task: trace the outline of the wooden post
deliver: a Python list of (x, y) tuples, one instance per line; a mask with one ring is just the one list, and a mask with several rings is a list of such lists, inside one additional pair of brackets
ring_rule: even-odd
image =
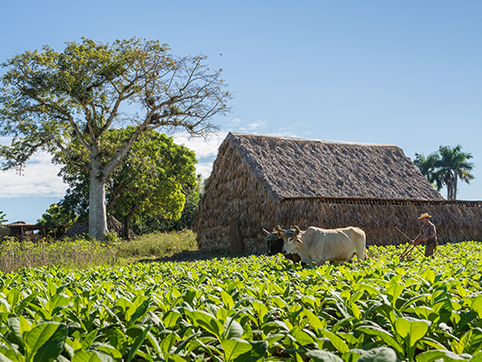
[(238, 227), (238, 224), (236, 219), (231, 219), (229, 220), (230, 228), (230, 232), (229, 236), (230, 240), (230, 253), (233, 254), (241, 254), (243, 251), (243, 245), (242, 241)]

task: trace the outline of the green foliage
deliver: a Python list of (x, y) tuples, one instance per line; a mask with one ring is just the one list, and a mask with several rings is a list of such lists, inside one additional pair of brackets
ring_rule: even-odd
[(77, 219), (75, 213), (71, 210), (60, 204), (52, 203), (40, 219), (37, 220), (37, 225), (52, 226), (64, 226), (64, 228), (55, 230), (49, 229), (46, 230), (46, 235), (53, 237), (54, 235), (57, 237), (61, 237), (64, 231), (72, 226)]
[(327, 265), (313, 269), (300, 268), (280, 256), (252, 256), (177, 263), (133, 263), (121, 268), (101, 267), (89, 270), (67, 270), (55, 267), (23, 270), (0, 276), (0, 356), (13, 361), (36, 360), (41, 352), (49, 359), (80, 361), (86, 360), (133, 361), (264, 361), (389, 361), (480, 361), (482, 345), (482, 278), (479, 272), (482, 265), (482, 245), (477, 242), (465, 242), (460, 244), (439, 246), (435, 260), (419, 257), (400, 262), (399, 257), (405, 246), (370, 247), (368, 261), (341, 265)]
[(415, 153), (414, 165), (418, 167), (421, 172), (427, 179), (431, 184), (435, 184), (438, 191), (442, 188), (442, 185), (436, 177), (435, 172), (437, 161), (438, 163), (440, 159), (440, 155), (438, 152), (434, 152), (425, 157), (423, 154)]
[(188, 185), (184, 186), (182, 191), (185, 197), (185, 203), (179, 219), (169, 219), (162, 215), (151, 215), (139, 218), (135, 221), (131, 229), (138, 235), (163, 232), (178, 231), (186, 229), (191, 229), (192, 225), (201, 197), (201, 190), (200, 188), (202, 184), (201, 175), (197, 175), (197, 182), (193, 185)]
[(462, 146), (458, 145), (454, 147), (448, 146), (440, 146), (438, 151), (430, 154), (428, 157), (416, 153), (414, 163), (418, 167), (422, 174), (426, 176), (430, 183), (434, 184), (439, 192), (443, 186), (447, 186), (447, 200), (455, 200), (457, 195), (457, 181), (460, 179), (468, 184), (476, 177), (470, 173), (474, 169), (474, 164), (469, 161), (472, 157), (471, 153), (462, 152)]
[[(137, 138), (130, 150), (118, 166), (107, 179), (106, 184), (107, 211), (124, 224), (124, 235), (127, 236), (131, 220), (141, 225), (147, 217), (155, 217), (163, 220), (179, 220), (184, 207), (186, 195), (190, 196), (197, 187), (195, 171), (196, 158), (194, 152), (183, 146), (177, 145), (173, 142), (173, 138), (154, 131), (148, 131)], [(69, 154), (74, 155), (76, 162), (71, 162), (61, 153), (57, 154), (57, 162), (66, 164), (61, 170), (64, 180), (70, 187), (62, 204), (74, 204), (88, 206), (89, 186), (88, 170), (77, 165), (88, 163), (87, 156), (78, 142), (74, 142), (69, 149)], [(108, 131), (103, 137), (101, 150), (102, 160), (113, 157), (117, 148), (129, 138), (135, 130), (132, 126), (125, 129)]]
[(0, 225), (2, 225), (8, 222), (9, 221), (5, 218), (6, 214), (2, 211), (0, 211)]

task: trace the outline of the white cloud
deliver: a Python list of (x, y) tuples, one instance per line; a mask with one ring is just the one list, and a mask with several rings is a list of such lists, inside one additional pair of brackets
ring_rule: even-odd
[(14, 170), (4, 171), (0, 171), (0, 197), (10, 197), (43, 196), (64, 197), (67, 185), (62, 182), (62, 178), (57, 175), (60, 169), (60, 165), (55, 165), (50, 162), (50, 155), (45, 152), (39, 152), (31, 157), (31, 159), (21, 171), (21, 175)]
[(197, 174), (201, 174), (203, 179), (207, 179), (210, 175), (212, 171), (213, 163), (214, 162), (205, 162), (201, 163), (198, 163), (196, 166), (196, 172)]
[(248, 124), (246, 128), (242, 127), (241, 126), (241, 130), (242, 130), (246, 132), (252, 132), (260, 128), (264, 127), (264, 126), (266, 123), (266, 121), (258, 121)]
[(264, 120), (260, 120), (250, 123), (246, 124), (246, 122), (238, 118), (232, 120), (230, 120), (228, 124), (233, 130), (235, 129), (239, 131), (239, 132), (250, 133), (256, 133), (255, 131), (265, 126), (267, 122)]
[(281, 128), (277, 130), (279, 131), (273, 134), (273, 135), (277, 136), (292, 137), (299, 137), (297, 134), (293, 133), (292, 128), (293, 127), (284, 127), (286, 128)]
[(215, 156), (217, 155), (217, 151), (220, 145), (226, 137), (229, 131), (221, 131), (219, 132), (208, 136), (206, 139), (202, 138), (195, 138), (189, 137), (189, 135), (185, 133), (177, 133), (173, 135), (176, 144), (184, 145), (195, 152), (198, 159), (203, 158)]
[(243, 121), (241, 119), (237, 118), (235, 119), (233, 119), (228, 122), (228, 125), (233, 127), (237, 127), (238, 125), (243, 123)]

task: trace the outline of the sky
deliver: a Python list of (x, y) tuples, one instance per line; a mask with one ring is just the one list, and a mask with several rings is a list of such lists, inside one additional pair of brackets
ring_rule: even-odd
[[(232, 113), (212, 119), (221, 130), (207, 140), (190, 139), (184, 134), (174, 134), (175, 141), (196, 151), (199, 173), (208, 178), (218, 147), (229, 131), (301, 137), (312, 139), (391, 144), (398, 146), (413, 160), (415, 153), (427, 155), (444, 146), (460, 145), (473, 156), (475, 179), (469, 184), (460, 184), (457, 198), (463, 200), (482, 200), (482, 21), (482, 1), (459, 2), (439, 0), (415, 1), (354, 1), (295, 1), (209, 1), (98, 1), (86, 0), (77, 2), (24, 0), (2, 4), (2, 20), (0, 24), (0, 63), (16, 54), (48, 45), (61, 52), (67, 42), (90, 38), (104, 43), (134, 37), (159, 40), (168, 44), (177, 56), (206, 54), (210, 69), (223, 69), (222, 75), (234, 97), (229, 103)], [(57, 175), (59, 167), (50, 163), (49, 154), (36, 154), (22, 171), (0, 172), (0, 207), (9, 222), (21, 220), (34, 224), (50, 205), (63, 197), (66, 187)], [(8, 138), (0, 138), (0, 143), (8, 144)]]

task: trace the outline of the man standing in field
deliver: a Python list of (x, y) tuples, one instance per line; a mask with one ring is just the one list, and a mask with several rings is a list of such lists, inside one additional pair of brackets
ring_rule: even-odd
[(427, 213), (423, 213), (417, 218), (423, 222), (419, 235), (409, 244), (413, 245), (417, 245), (421, 242), (425, 242), (425, 257), (433, 256), (435, 249), (436, 251), (437, 243), (436, 228), (434, 224), (429, 220), (432, 216)]

